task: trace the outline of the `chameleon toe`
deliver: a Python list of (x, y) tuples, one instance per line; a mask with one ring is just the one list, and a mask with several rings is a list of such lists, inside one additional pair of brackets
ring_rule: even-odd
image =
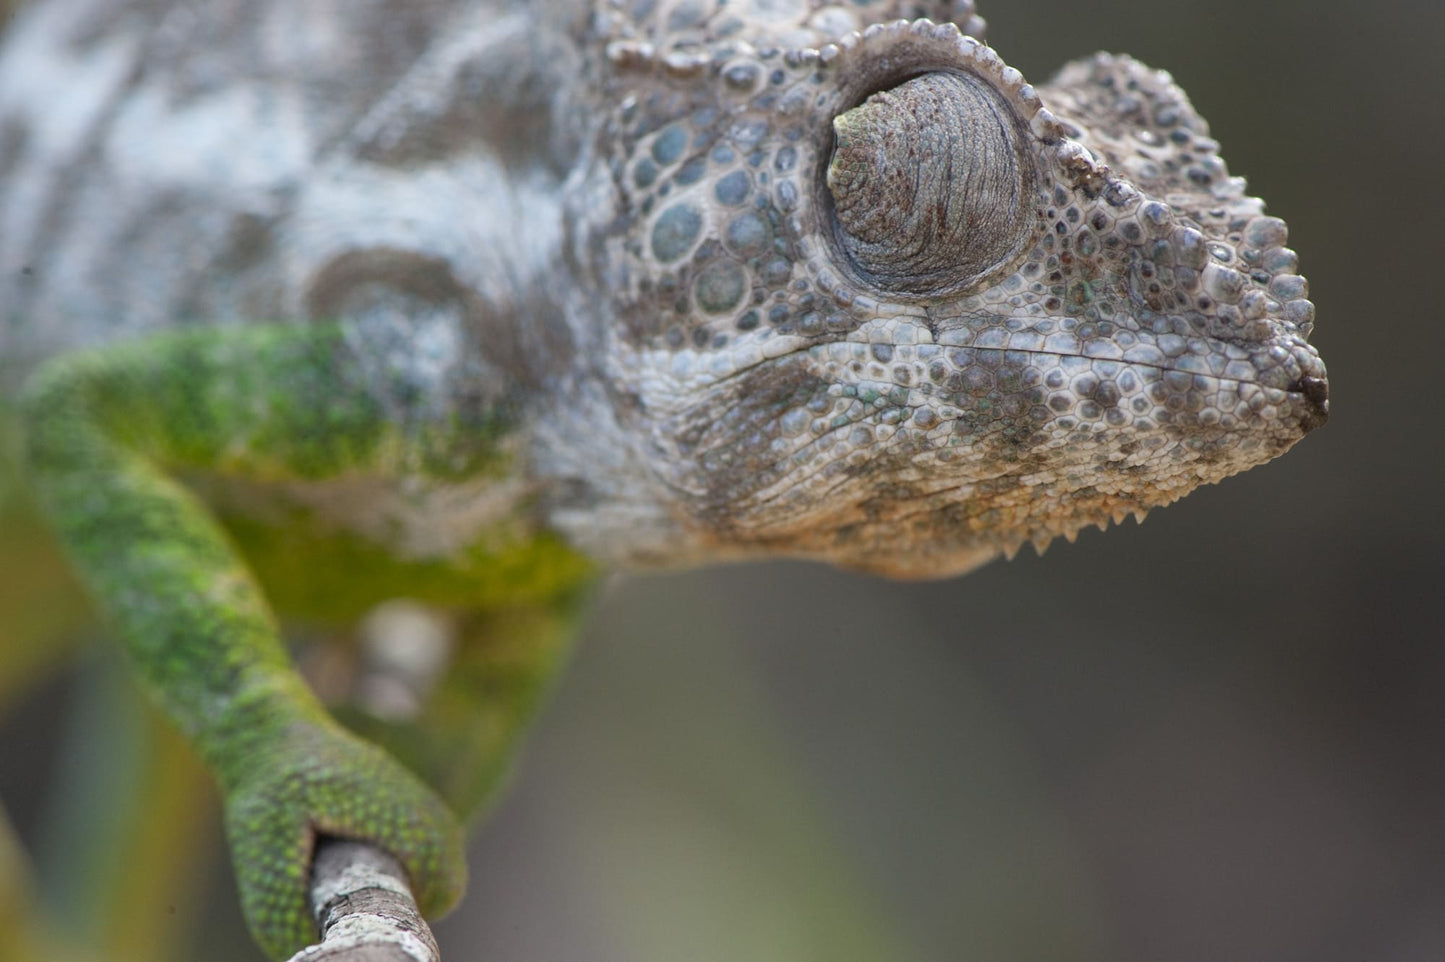
[(317, 934), (309, 903), (310, 864), (317, 837), (322, 834), (368, 841), (396, 856), (406, 868), (421, 912), (434, 918), (453, 907), (466, 885), (461, 828), (443, 803), (389, 756), (340, 730), (314, 729), (292, 734), (285, 746), (273, 750), (257, 778), (244, 780), (227, 798), (226, 823), (244, 914), (256, 940), (271, 957), (283, 960), (316, 940)]

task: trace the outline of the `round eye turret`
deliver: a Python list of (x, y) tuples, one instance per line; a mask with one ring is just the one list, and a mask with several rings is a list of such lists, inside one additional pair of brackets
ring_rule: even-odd
[(856, 270), (870, 283), (885, 291), (924, 295), (957, 290), (1013, 257), (1032, 231), (1032, 173), (1022, 154), (1020, 128), (1006, 102), (982, 80), (967, 74), (934, 71), (877, 93), (834, 119), (835, 146), (826, 173), (840, 245)]

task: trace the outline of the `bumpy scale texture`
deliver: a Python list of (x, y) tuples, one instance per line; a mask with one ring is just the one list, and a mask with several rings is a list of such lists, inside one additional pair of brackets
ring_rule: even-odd
[[(619, 219), (602, 232), (599, 271), (622, 296), (616, 337), (638, 371), (631, 381), (671, 495), (716, 551), (816, 556), (897, 575), (936, 576), (1155, 506), (1279, 454), (1326, 417), (1325, 370), (1307, 339), (1314, 315), (1282, 224), (1228, 175), (1204, 124), (1166, 74), (1104, 55), (1069, 66), (1054, 83), (1036, 91), (976, 38), (926, 20), (882, 24), (809, 50), (775, 46), (718, 16), (696, 25), (697, 47), (671, 34), (644, 58), (614, 43), (614, 63), (650, 76), (645, 93), (626, 98), (603, 142), (621, 198)], [(824, 7), (809, 24), (847, 15)]]
[[(1284, 226), (1228, 172), (1206, 125), (1168, 76), (1124, 56), (1081, 59), (1036, 89), (986, 45), (971, 0), (945, 2), (362, 0), (346, 4), (37, 0), (8, 32), (0, 66), (0, 396), (13, 399), (28, 378), (29, 470), (88, 585), (168, 708), (220, 774), (248, 918), (270, 953), (281, 956), (307, 936), (303, 889), (315, 830), (370, 838), (401, 855), (428, 905), (449, 902), (459, 884), (456, 832), (439, 799), (328, 720), (289, 669), (260, 585), (310, 611), (305, 581), (345, 595), (356, 559), (389, 559), (406, 593), (476, 612), (493, 640), (510, 625), (538, 625), (522, 644), (503, 731), (450, 789), (442, 757), (467, 738), (454, 704), (428, 717), (444, 729), (417, 770), (465, 809), (490, 796), (500, 758), (556, 662), (558, 628), (595, 562), (638, 568), (768, 556), (812, 558), (904, 577), (940, 577), (1154, 507), (1279, 455), (1327, 418), (1327, 374), (1308, 338), (1315, 315)], [(217, 507), (262, 569), (254, 580), (206, 508)], [(125, 340), (130, 350), (64, 355)]]
[[(318, 834), (378, 840), (408, 868), (422, 910), (437, 914), (454, 904), (465, 882), (460, 828), (444, 802), (387, 754), (345, 731), (329, 717), (291, 669), (262, 593), (206, 510), (156, 467), (246, 462), (259, 457), (265, 470), (328, 474), (369, 460), (386, 433), (372, 405), (345, 389), (348, 354), (333, 332), (318, 326), (291, 338), (264, 327), (217, 339), (188, 333), (97, 354), (76, 354), (45, 367), (24, 400), (33, 411), (28, 463), (40, 495), (85, 581), (183, 732), (193, 740), (224, 792), (227, 836), (240, 871), (242, 905), (261, 945), (274, 957), (286, 957), (315, 938), (307, 890), (309, 859)], [(289, 397), (263, 395), (258, 370), (286, 385)]]

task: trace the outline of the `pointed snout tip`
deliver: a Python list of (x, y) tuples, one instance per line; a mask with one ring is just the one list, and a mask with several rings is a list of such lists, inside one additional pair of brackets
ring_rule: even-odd
[(1324, 425), (1329, 418), (1329, 391), (1327, 378), (1314, 376), (1303, 376), (1292, 387), (1292, 391), (1302, 396), (1308, 404), (1300, 422), (1306, 433), (1310, 432)]

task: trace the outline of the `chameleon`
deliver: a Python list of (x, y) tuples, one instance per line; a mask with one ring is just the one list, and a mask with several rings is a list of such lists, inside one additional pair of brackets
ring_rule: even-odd
[[(262, 950), (283, 959), (315, 938), (305, 896), (317, 836), (366, 839), (401, 860), (426, 914), (446, 912), (464, 889), (463, 826), (495, 796), (516, 742), (559, 666), (597, 574), (778, 557), (814, 560), (899, 578), (941, 578), (1146, 511), (1280, 455), (1328, 418), (1327, 371), (1310, 340), (1315, 312), (1284, 225), (1228, 171), (1206, 124), (1169, 76), (1124, 55), (1086, 56), (1035, 87), (988, 45), (972, 0), (445, 0), (315, 3), (131, 0), (36, 0), (19, 12), (0, 49), (0, 399), (11, 437), (0, 476), (0, 548), (21, 517), (42, 517), (102, 621), (218, 783), (243, 912)], [(410, 597), (456, 616), (466, 642), (413, 723), (390, 727), (328, 711), (291, 664), (281, 624), (347, 624), (390, 597)]]

